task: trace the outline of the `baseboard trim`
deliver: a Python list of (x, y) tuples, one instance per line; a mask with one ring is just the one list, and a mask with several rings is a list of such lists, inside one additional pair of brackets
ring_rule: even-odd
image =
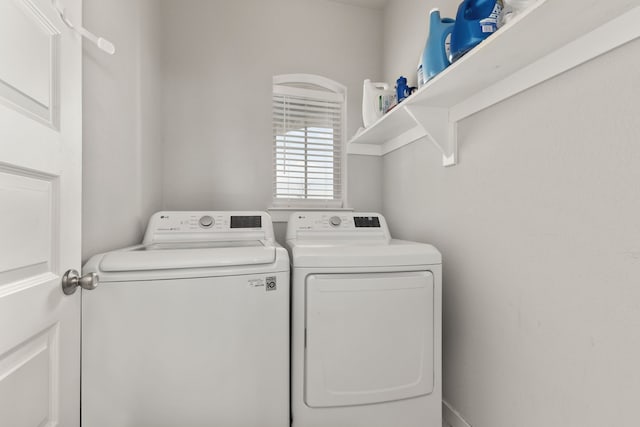
[(462, 416), (459, 412), (458, 412), (447, 402), (443, 400), (443, 427), (472, 427)]

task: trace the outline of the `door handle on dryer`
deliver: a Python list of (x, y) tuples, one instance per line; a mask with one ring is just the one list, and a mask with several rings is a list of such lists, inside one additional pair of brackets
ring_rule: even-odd
[(65, 295), (70, 295), (74, 294), (78, 286), (86, 290), (93, 290), (99, 285), (99, 276), (95, 273), (89, 273), (82, 276), (74, 269), (70, 269), (63, 275), (61, 283), (63, 291)]

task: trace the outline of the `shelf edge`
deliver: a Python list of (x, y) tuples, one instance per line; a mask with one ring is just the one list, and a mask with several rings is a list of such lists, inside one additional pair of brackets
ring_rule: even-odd
[(349, 142), (347, 146), (347, 154), (354, 155), (382, 156), (384, 154), (382, 151), (382, 146), (380, 145), (367, 144), (354, 142)]
[(467, 99), (451, 108), (451, 122), (458, 122), (474, 114), (546, 81), (615, 49), (640, 37), (640, 28), (637, 24), (640, 19), (640, 7), (636, 7), (562, 47), (532, 63), (502, 80), (472, 95)]

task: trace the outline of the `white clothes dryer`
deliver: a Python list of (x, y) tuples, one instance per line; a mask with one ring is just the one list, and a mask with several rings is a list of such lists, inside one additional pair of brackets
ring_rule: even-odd
[(391, 239), (384, 216), (374, 213), (315, 212), (299, 212), (291, 215), (288, 225), (286, 241), (292, 264), (292, 383), (291, 388), (292, 426), (300, 427), (442, 427), (441, 357), (441, 255), (432, 245)]
[(82, 424), (91, 427), (189, 427), (214, 426), (237, 427), (289, 427), (289, 262), (287, 252), (275, 242), (270, 216), (263, 212), (158, 212), (150, 220), (142, 245), (91, 257), (83, 271), (97, 273), (101, 281), (96, 290), (82, 294)]

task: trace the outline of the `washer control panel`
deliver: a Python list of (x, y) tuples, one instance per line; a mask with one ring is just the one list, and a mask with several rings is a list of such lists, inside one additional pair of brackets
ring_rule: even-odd
[(203, 212), (158, 212), (151, 217), (145, 235), (143, 243), (147, 244), (162, 241), (183, 241), (192, 239), (203, 240), (207, 239), (220, 240), (230, 240), (252, 238), (259, 240), (273, 238), (273, 231), (270, 216), (264, 212), (237, 212), (215, 211), (205, 211)]
[(196, 213), (188, 214), (179, 213), (175, 214), (170, 213), (166, 213), (159, 216), (154, 223), (155, 230), (166, 232), (183, 232), (187, 231), (196, 232), (200, 230), (214, 230), (220, 232), (229, 231), (233, 229), (262, 229), (262, 215), (228, 215), (223, 213), (213, 214), (200, 214)]

